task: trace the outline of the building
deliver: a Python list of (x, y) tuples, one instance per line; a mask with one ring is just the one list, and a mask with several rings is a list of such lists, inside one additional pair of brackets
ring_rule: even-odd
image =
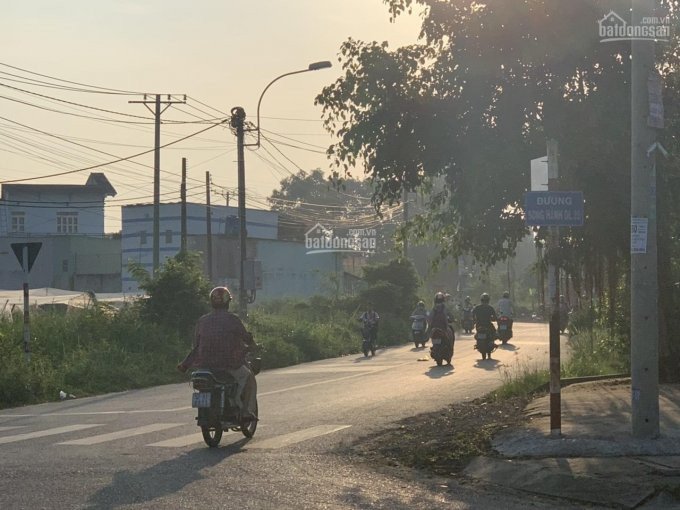
[(103, 173), (91, 173), (84, 185), (46, 184), (3, 184), (0, 196), (0, 289), (21, 289), (23, 282), (23, 273), (11, 247), (13, 243), (34, 242), (42, 243), (40, 251), (28, 278), (30, 288), (51, 287), (69, 290), (103, 292), (119, 292), (121, 287), (120, 280), (120, 239), (116, 236), (107, 236), (104, 232), (104, 207), (106, 197), (117, 195), (115, 190)]
[(104, 236), (104, 205), (106, 197), (117, 195), (115, 190), (103, 173), (91, 173), (84, 185), (46, 184), (3, 184), (0, 196), (0, 236), (84, 235)]
[[(151, 273), (153, 269), (153, 223), (154, 217), (153, 204), (137, 204), (122, 206), (122, 230), (121, 234), (122, 262), (122, 288), (124, 292), (134, 292), (138, 290), (137, 282), (131, 275), (128, 269), (128, 264), (133, 261)], [(214, 258), (213, 267), (219, 269), (213, 272), (215, 281), (219, 281), (219, 275), (232, 274), (226, 269), (237, 267), (239, 251), (237, 245), (239, 234), (238, 207), (211, 205), (210, 209), (210, 230), (216, 244), (221, 239), (232, 241), (227, 249), (226, 243), (223, 248), (213, 247)], [(161, 266), (166, 259), (179, 253), (181, 246), (181, 203), (164, 203), (159, 205), (159, 258)], [(273, 211), (246, 209), (246, 225), (248, 244), (254, 239), (276, 240), (278, 236), (278, 214)], [(186, 203), (187, 237), (206, 236), (208, 229), (208, 207), (204, 204)], [(186, 243), (189, 250), (206, 253), (204, 240), (198, 247)], [(206, 264), (205, 271), (209, 274)]]

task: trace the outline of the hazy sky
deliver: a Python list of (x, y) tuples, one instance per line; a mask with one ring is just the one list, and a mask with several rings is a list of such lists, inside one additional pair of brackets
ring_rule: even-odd
[[(286, 77), (274, 84), (265, 95), (261, 107), (261, 127), (266, 138), (261, 149), (246, 152), (246, 180), (250, 206), (265, 207), (265, 199), (283, 178), (299, 169), (329, 168), (324, 149), (331, 141), (320, 123), (320, 108), (313, 106), (314, 97), (341, 74), (337, 59), (339, 47), (348, 37), (367, 41), (386, 40), (394, 47), (415, 42), (421, 22), (417, 16), (403, 17), (390, 24), (388, 10), (381, 0), (203, 0), (192, 2), (172, 0), (4, 0), (0, 25), (0, 102), (0, 181), (31, 178), (76, 170), (130, 156), (153, 148), (152, 114), (142, 105), (127, 102), (143, 99), (141, 95), (92, 93), (93, 89), (56, 80), (137, 93), (188, 95), (188, 104), (171, 106), (163, 114), (161, 142), (165, 144), (211, 126), (201, 120), (225, 117), (233, 106), (244, 106), (248, 120), (255, 122), (257, 101), (264, 87), (278, 75), (307, 67), (312, 61), (331, 60), (335, 68)], [(161, 192), (163, 201), (178, 201), (182, 157), (188, 158), (189, 200), (205, 202), (205, 172), (210, 170), (213, 183), (212, 203), (224, 203), (224, 192), (237, 186), (235, 138), (225, 127), (217, 127), (161, 151)], [(153, 153), (101, 168), (25, 182), (83, 184), (91, 171), (104, 171), (118, 192), (107, 211), (107, 231), (119, 229), (119, 204), (152, 202), (153, 186)]]

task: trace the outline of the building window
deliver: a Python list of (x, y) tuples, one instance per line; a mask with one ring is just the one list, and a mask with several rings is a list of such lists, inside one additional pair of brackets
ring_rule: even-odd
[(71, 234), (78, 233), (78, 213), (68, 212), (62, 213), (57, 213), (57, 233), (64, 234)]
[(21, 212), (13, 212), (11, 215), (11, 232), (25, 232), (25, 213)]
[(173, 241), (173, 231), (171, 230), (166, 230), (165, 233), (165, 243), (167, 244), (171, 244)]
[(140, 245), (146, 245), (147, 243), (147, 232), (144, 230), (143, 230), (139, 232), (140, 238)]

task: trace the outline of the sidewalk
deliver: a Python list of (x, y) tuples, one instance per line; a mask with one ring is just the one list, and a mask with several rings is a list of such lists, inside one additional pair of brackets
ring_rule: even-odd
[(530, 402), (525, 411), (531, 420), (524, 428), (506, 431), (494, 438), (493, 445), (499, 457), (478, 457), (464, 470), (467, 476), (486, 482), (532, 493), (567, 499), (571, 502), (614, 508), (680, 508), (680, 385), (661, 385), (659, 398), (661, 437), (655, 440), (633, 439), (631, 429), (631, 391), (629, 379), (575, 384), (562, 389), (561, 438), (550, 438), (550, 412), (549, 395)]

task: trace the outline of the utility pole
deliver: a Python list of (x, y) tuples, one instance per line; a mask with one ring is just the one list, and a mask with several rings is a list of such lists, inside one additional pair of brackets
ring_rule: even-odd
[(186, 158), (182, 158), (182, 166), (181, 189), (181, 246), (180, 250), (182, 253), (186, 252), (187, 246), (187, 202), (186, 191), (187, 163)]
[(207, 249), (206, 247), (207, 255), (207, 260), (208, 278), (211, 283), (213, 278), (212, 267), (212, 231), (211, 222), (212, 224), (211, 215), (210, 188), (210, 175), (209, 171), (206, 171), (206, 219)]
[[(154, 207), (153, 230), (153, 271), (155, 275), (159, 265), (160, 229), (160, 122), (161, 114), (170, 106), (177, 103), (186, 104), (186, 95), (183, 96), (183, 100), (173, 100), (171, 95), (167, 95), (167, 100), (161, 101), (161, 94), (156, 94), (154, 100), (147, 100), (147, 96), (145, 93), (143, 101), (129, 101), (129, 103), (144, 104), (147, 109), (153, 114), (155, 119), (154, 156)], [(154, 111), (148, 106), (153, 103), (155, 106)], [(165, 105), (165, 107), (161, 109), (161, 105)]]
[[(551, 306), (549, 328), (549, 359), (550, 381), (550, 425), (551, 437), (557, 438), (561, 436), (561, 406), (560, 365), (560, 327), (559, 292), (559, 267), (555, 260), (559, 250), (559, 227), (550, 227), (549, 242), (548, 296)], [(547, 143), (548, 177), (548, 191), (556, 191), (559, 186), (558, 181), (559, 177), (558, 158), (558, 144), (556, 140), (550, 138)]]
[(245, 277), (246, 243), (247, 236), (246, 225), (245, 186), (244, 136), (245, 132), (244, 127), (246, 114), (242, 107), (234, 107), (231, 111), (232, 116), (231, 121), (231, 126), (236, 129), (238, 162), (238, 212), (240, 229), (239, 230), (240, 260), (239, 291), (239, 314), (242, 320), (245, 320), (247, 315), (247, 293), (245, 287)]
[[(655, 438), (659, 436), (659, 394), (658, 297), (656, 218), (656, 186), (655, 163), (656, 133), (654, 128), (649, 125), (649, 81), (659, 77), (655, 67), (655, 43), (653, 39), (639, 40), (632, 40), (631, 149), (631, 363), (632, 435), (637, 438)], [(632, 2), (632, 26), (642, 25), (643, 18), (654, 16), (655, 0), (637, 0)]]

